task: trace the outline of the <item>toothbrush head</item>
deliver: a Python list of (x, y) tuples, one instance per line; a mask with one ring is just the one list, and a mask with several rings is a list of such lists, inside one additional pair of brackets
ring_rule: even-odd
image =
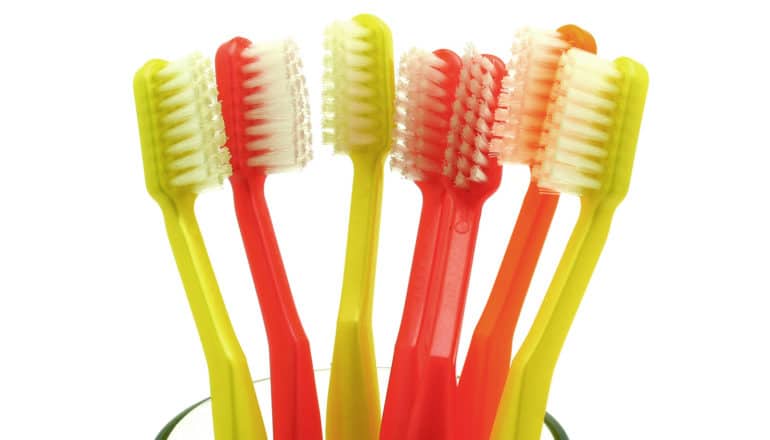
[(223, 148), (226, 138), (210, 60), (196, 53), (177, 61), (151, 60), (138, 70), (134, 78), (134, 91), (145, 170), (145, 179), (148, 190), (156, 199), (162, 196), (172, 197), (188, 193), (197, 193), (211, 186), (218, 186), (231, 172), (228, 151)]
[(554, 31), (526, 28), (517, 32), (511, 51), (511, 60), (509, 64), (509, 75), (504, 79), (493, 129), (494, 137), (490, 148), (505, 162), (533, 165), (542, 146), (540, 142), (548, 105), (555, 82), (560, 59), (564, 52), (575, 45), (589, 51), (595, 52), (595, 43), (591, 34), (573, 25), (568, 25)]
[(227, 145), (232, 157), (233, 174), (246, 173), (265, 174), (290, 170), (304, 166), (312, 157), (308, 96), (297, 47), (293, 40), (286, 40), (254, 44), (245, 38), (237, 37), (220, 46), (216, 55), (217, 82), (228, 141)]
[(377, 17), (365, 14), (356, 16), (352, 20), (335, 22), (326, 29), (325, 44), (326, 49), (323, 94), (323, 139), (325, 143), (333, 144), (336, 152), (349, 154), (366, 153), (385, 154), (390, 147), (393, 123), (394, 80), (391, 30)]
[(491, 55), (481, 55), (470, 45), (463, 57), (463, 64), (452, 107), (452, 113), (444, 160), (444, 171), (445, 181), (457, 190), (483, 194), (486, 198), (495, 191), (500, 183), (502, 171), (497, 159), (493, 157), (490, 148), (492, 137), (492, 127), (502, 80), (506, 72), (505, 67), (500, 59)]
[(549, 106), (542, 142), (545, 146), (538, 164), (533, 169), (533, 175), (537, 180), (540, 187), (550, 191), (568, 192), (583, 196), (610, 198), (619, 202), (624, 197), (628, 189), (648, 84), (647, 71), (642, 65), (628, 58), (620, 58), (612, 62), (575, 48), (567, 51), (561, 59), (557, 76), (557, 85), (554, 89)]
[(391, 153), (391, 167), (399, 171), (406, 177), (416, 181), (441, 182), (446, 142), (452, 110), (452, 104), (458, 83), (462, 60), (458, 55), (449, 50), (438, 50), (432, 53), (416, 49), (412, 49), (401, 57), (399, 72), (399, 80), (396, 97), (396, 125)]
[(557, 30), (562, 38), (566, 40), (571, 46), (588, 52), (593, 54), (597, 54), (597, 44), (592, 34), (586, 30), (574, 24), (569, 24), (561, 26)]

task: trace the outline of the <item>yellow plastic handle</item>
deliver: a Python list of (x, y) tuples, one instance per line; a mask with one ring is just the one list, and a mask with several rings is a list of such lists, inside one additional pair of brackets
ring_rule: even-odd
[(134, 91), (147, 190), (160, 206), (163, 214), (169, 240), (185, 290), (206, 358), (209, 374), (215, 439), (220, 440), (262, 440), (267, 438), (266, 433), (246, 359), (239, 344), (228, 315), (194, 213), (195, 193), (188, 188), (173, 190), (168, 185), (163, 171), (164, 155), (160, 134), (157, 128), (159, 121), (151, 89), (154, 75), (169, 63), (163, 60), (151, 60), (138, 70), (134, 78)]
[(230, 321), (194, 215), (194, 194), (176, 200), (176, 204), (162, 207), (169, 239), (186, 292), (208, 365), (215, 436), (216, 440), (267, 439), (266, 433), (246, 359), (238, 342)]
[(613, 214), (628, 190), (648, 84), (647, 70), (640, 64), (628, 58), (618, 58), (614, 64), (622, 72), (621, 95), (616, 110), (614, 131), (609, 142), (606, 176), (601, 191), (581, 196), (581, 212), (561, 260), (532, 326), (513, 361), (498, 408), (491, 438), (495, 440), (539, 440), (552, 376), (561, 350), (607, 238)]
[(539, 440), (552, 376), (560, 352), (607, 237), (614, 207), (606, 206), (600, 207), (591, 201), (584, 201), (579, 218), (541, 306), (529, 332), (515, 357), (509, 372), (498, 410), (491, 438), (495, 440)]
[(383, 181), (384, 154), (352, 154), (354, 174), (349, 223), (346, 259), (341, 299), (338, 317), (331, 370), (327, 409), (327, 438), (331, 440), (357, 440), (378, 438), (380, 419), (380, 404), (372, 328), (372, 312)]

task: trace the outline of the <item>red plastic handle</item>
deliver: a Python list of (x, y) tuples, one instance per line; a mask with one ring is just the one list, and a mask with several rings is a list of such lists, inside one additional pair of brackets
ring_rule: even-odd
[(257, 88), (245, 88), (244, 82), (255, 74), (243, 68), (253, 60), (244, 58), (243, 53), (252, 44), (248, 39), (237, 37), (220, 46), (216, 55), (217, 83), (227, 135), (227, 147), (231, 154), (233, 173), (230, 179), (233, 190), (237, 218), (258, 297), (269, 344), (272, 400), (273, 438), (277, 440), (320, 440), (322, 436), (321, 422), (309, 343), (296, 309), (264, 195), (265, 169), (248, 165), (248, 159), (256, 154), (246, 146), (260, 135), (251, 135), (246, 128), (255, 121), (247, 121), (246, 114), (255, 107), (246, 97), (253, 93)]
[(559, 199), (559, 195), (541, 193), (534, 181), (529, 187), (487, 304), (474, 331), (458, 387), (458, 399), (461, 417), (460, 439), (484, 439), (489, 438), (510, 363), (513, 336), (520, 312)]
[(417, 182), (423, 194), (423, 205), (417, 234), (405, 304), (394, 353), (381, 425), (380, 440), (402, 439), (406, 431), (414, 397), (413, 392), (417, 382), (416, 371), (416, 356), (417, 342), (425, 308), (441, 219), (442, 202), (445, 193), (443, 184)]
[[(425, 180), (415, 182), (423, 194), (423, 203), (405, 304), (394, 354), (380, 432), (380, 440), (400, 440), (405, 437), (414, 398), (413, 393), (417, 378), (417, 345), (436, 257), (436, 245), (442, 220), (442, 207), (446, 189), (442, 173), (432, 170)], [(423, 109), (432, 116), (422, 121), (423, 132), (419, 135), (423, 145), (412, 153), (439, 164), (444, 160), (454, 97), (462, 66), (462, 59), (449, 49), (438, 49), (432, 53), (444, 62), (443, 66), (437, 68), (443, 78), (435, 85), (443, 89), (443, 96), (438, 97), (431, 93), (430, 106)], [(443, 110), (435, 105), (437, 100), (443, 104)]]
[(414, 402), (406, 439), (438, 439), (451, 440), (457, 438), (457, 406), (456, 357), (466, 297), (483, 201), (472, 198), (456, 197), (451, 193), (445, 200), (444, 213), (450, 221), (446, 222), (446, 230), (440, 233), (437, 253), (425, 314), (418, 341), (418, 374), (412, 394)]
[[(474, 182), (467, 190), (454, 187), (453, 179), (444, 180), (448, 190), (444, 202), (443, 215), (447, 221), (441, 225), (424, 317), (417, 343), (417, 380), (414, 394), (414, 401), (406, 438), (415, 440), (432, 439), (454, 440), (459, 438), (458, 423), (456, 358), (467, 292), (481, 213), (484, 202), (497, 190), (501, 180), (502, 168), (487, 152), (487, 163), (484, 170), (487, 179), (482, 182)], [(485, 58), (491, 62), (492, 89), (493, 97), (490, 108), (493, 114), (497, 104), (497, 98), (506, 67), (498, 57), (485, 54)], [(480, 132), (477, 127), (467, 127), (474, 129), (479, 136), (488, 136), (487, 132)]]
[(297, 313), (264, 196), (264, 177), (252, 177), (248, 180), (232, 176), (231, 180), (239, 224), (254, 283), (256, 288), (269, 344), (274, 439), (295, 440), (322, 439), (322, 430), (309, 343)]

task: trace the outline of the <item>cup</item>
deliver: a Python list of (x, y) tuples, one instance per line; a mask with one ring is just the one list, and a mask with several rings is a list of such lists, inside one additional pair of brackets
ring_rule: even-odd
[[(210, 400), (205, 399), (187, 408), (169, 422), (157, 436), (155, 440), (214, 440)], [(254, 384), (268, 437), (272, 439), (271, 397), (270, 382), (269, 378), (255, 381)], [(322, 418), (322, 423), (326, 402), (326, 391), (328, 390), (330, 369), (316, 370), (315, 378)], [(569, 440), (567, 435), (559, 423), (550, 414), (546, 414), (545, 421), (545, 426), (551, 434), (554, 440)], [(388, 368), (378, 368), (378, 372), (382, 403), (383, 405), (390, 369)]]

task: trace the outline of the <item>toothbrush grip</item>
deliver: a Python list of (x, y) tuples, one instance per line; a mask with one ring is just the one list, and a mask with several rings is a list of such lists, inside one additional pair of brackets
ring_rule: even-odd
[(439, 232), (442, 202), (444, 191), (443, 185), (417, 182), (423, 196), (422, 210), (416, 238), (411, 271), (402, 318), (393, 356), (380, 433), (380, 440), (400, 439), (405, 436), (413, 399), (413, 392), (416, 381), (416, 346), (423, 317), (435, 255), (436, 242)]
[(458, 387), (458, 402), (461, 418), (461, 438), (489, 438), (510, 363), (514, 331), (540, 254), (558, 203), (559, 195), (541, 192), (533, 181), (528, 189), (491, 293), (473, 334)]
[(217, 439), (243, 438), (266, 439), (266, 432), (246, 359), (233, 329), (208, 256), (194, 213), (195, 195), (181, 197), (174, 202), (161, 203), (165, 220), (168, 236), (196, 325), (206, 358), (210, 381), (212, 411), (215, 435)]
[(439, 242), (439, 264), (434, 268), (428, 301), (418, 343), (418, 380), (414, 392), (415, 398), (407, 435), (408, 439), (419, 439), (436, 438), (452, 440), (457, 438), (457, 385), (456, 358), (463, 315), (481, 212), (481, 204), (466, 204), (461, 202), (451, 204), (447, 211), (452, 219)]
[(385, 154), (365, 154), (358, 156), (351, 155), (354, 171), (344, 276), (334, 344), (327, 403), (326, 426), (326, 438), (330, 440), (346, 440), (377, 439), (380, 427), (380, 403), (372, 324), (372, 313), (382, 194)]
[(508, 373), (490, 438), (497, 440), (509, 439), (524, 440), (539, 438), (541, 430), (552, 377), (560, 352), (608, 235), (610, 223), (617, 203), (598, 204), (584, 199), (578, 220), (541, 305), (525, 339), (514, 358)]
[(233, 176), (231, 180), (237, 216), (244, 245), (258, 297), (269, 344), (272, 400), (273, 438), (277, 440), (322, 439), (322, 430), (310, 346), (296, 309), (264, 195), (265, 175), (247, 177)]

